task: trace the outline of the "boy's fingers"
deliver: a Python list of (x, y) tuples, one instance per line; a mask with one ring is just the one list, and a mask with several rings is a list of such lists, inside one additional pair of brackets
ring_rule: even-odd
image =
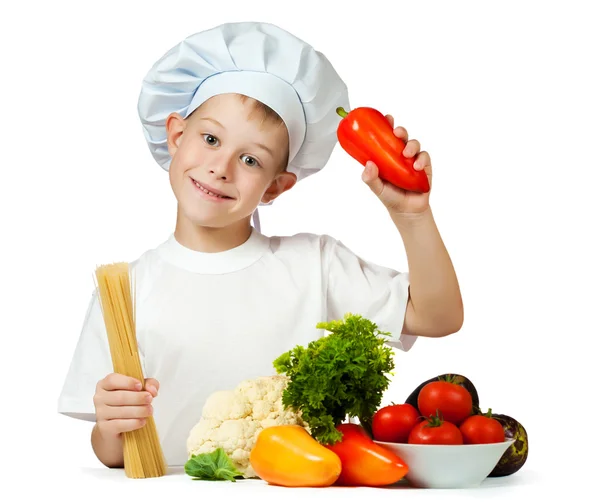
[(151, 405), (129, 406), (113, 406), (107, 405), (98, 409), (97, 416), (98, 420), (110, 421), (117, 419), (136, 419), (147, 418), (153, 414), (153, 408)]
[(388, 114), (387, 116), (386, 114), (386, 119), (387, 119), (389, 123), (392, 128), (394, 127), (394, 119), (392, 115)]
[(421, 147), (421, 146), (418, 140), (414, 139), (409, 141), (408, 141), (403, 152), (404, 156), (409, 158), (415, 156), (419, 151)]
[(368, 161), (365, 166), (365, 168), (362, 175), (362, 179), (377, 196), (380, 196), (383, 191), (384, 186), (382, 181), (378, 175), (378, 168), (372, 161)]
[(116, 390), (123, 390), (138, 391), (142, 389), (142, 383), (138, 380), (134, 378), (124, 375), (116, 373), (111, 373), (106, 377), (102, 380), (99, 383), (101, 389), (109, 391)]
[(404, 141), (405, 143), (408, 142), (408, 132), (404, 127), (400, 126), (399, 126), (394, 129), (394, 135)]
[(134, 419), (120, 419), (110, 420), (103, 423), (101, 427), (102, 431), (103, 431), (111, 435), (116, 435), (120, 434), (124, 432), (129, 432), (138, 429), (142, 427), (146, 424), (146, 419), (141, 418), (136, 418)]
[(147, 378), (145, 381), (145, 389), (151, 393), (155, 398), (157, 394), (159, 389), (159, 383), (156, 379), (152, 378)]
[(106, 391), (100, 394), (101, 399), (104, 404), (110, 406), (132, 406), (150, 404), (152, 401), (153, 397), (151, 393), (147, 391), (127, 391), (117, 390), (115, 391)]
[(414, 168), (418, 170), (427, 167), (431, 167), (431, 159), (427, 151), (421, 151), (418, 155), (414, 163)]

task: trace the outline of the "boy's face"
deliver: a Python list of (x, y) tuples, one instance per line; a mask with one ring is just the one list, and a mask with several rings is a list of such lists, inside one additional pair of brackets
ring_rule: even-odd
[(249, 117), (255, 111), (251, 100), (242, 101), (239, 95), (226, 94), (216, 96), (206, 101), (186, 121), (178, 114), (171, 114), (166, 123), (169, 151), (172, 158), (169, 170), (170, 182), (183, 216), (195, 225), (210, 227), (225, 227), (250, 216), (260, 202), (269, 202), (294, 185), (296, 180), (295, 174), (283, 171), (287, 161), (288, 134), (285, 125), (266, 120), (262, 125), (259, 118)]

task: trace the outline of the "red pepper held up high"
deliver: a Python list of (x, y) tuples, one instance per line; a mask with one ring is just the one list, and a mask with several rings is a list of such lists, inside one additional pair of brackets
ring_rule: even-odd
[(343, 118), (338, 125), (337, 136), (341, 146), (348, 154), (365, 166), (369, 160), (376, 164), (381, 178), (405, 190), (423, 193), (429, 192), (430, 188), (429, 180), (424, 170), (419, 171), (413, 168), (415, 157), (407, 158), (402, 153), (406, 145), (404, 141), (394, 135), (392, 127), (384, 115), (376, 109), (368, 107), (360, 107), (347, 112), (340, 106), (336, 112)]

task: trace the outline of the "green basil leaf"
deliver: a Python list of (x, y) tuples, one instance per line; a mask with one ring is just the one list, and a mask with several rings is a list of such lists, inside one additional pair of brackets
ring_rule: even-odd
[(221, 447), (210, 453), (193, 455), (188, 460), (184, 466), (185, 472), (195, 480), (208, 480), (212, 481), (225, 480), (235, 482), (236, 479), (243, 478), (243, 474), (237, 470), (230, 459)]

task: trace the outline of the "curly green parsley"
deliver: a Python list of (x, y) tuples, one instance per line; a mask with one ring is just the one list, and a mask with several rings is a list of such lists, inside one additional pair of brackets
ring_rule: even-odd
[(302, 418), (308, 424), (312, 436), (322, 444), (333, 444), (341, 440), (342, 434), (335, 428), (348, 417), (357, 417), (370, 434), (372, 417), (380, 405), (384, 391), (388, 388), (390, 381), (389, 376), (394, 368), (393, 351), (385, 342), (390, 333), (380, 331), (375, 323), (358, 315), (347, 313), (342, 320), (317, 323), (317, 329), (326, 329), (331, 333), (310, 343), (306, 347), (298, 346), (278, 357), (273, 364), (278, 373), (286, 375), (291, 379), (283, 393), (282, 402), (284, 406), (302, 414)]

